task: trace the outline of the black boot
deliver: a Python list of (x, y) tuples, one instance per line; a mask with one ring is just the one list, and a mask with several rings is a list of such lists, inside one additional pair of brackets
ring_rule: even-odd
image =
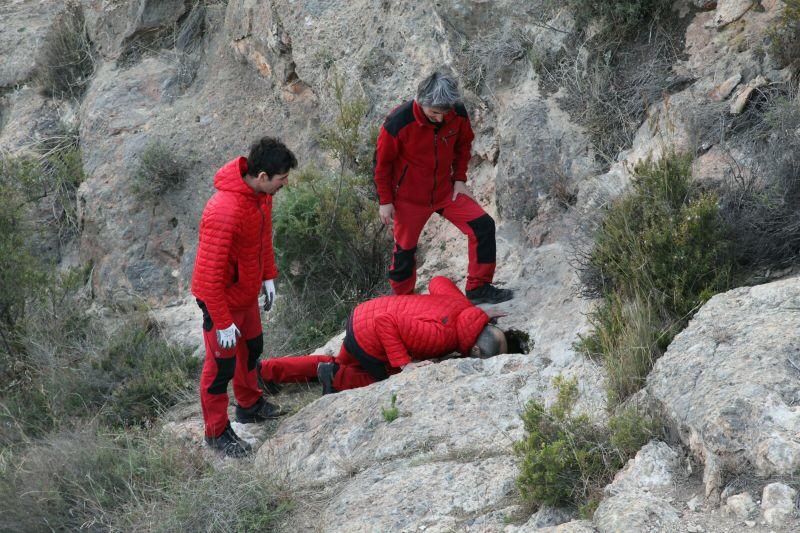
[(248, 408), (243, 408), (237, 404), (235, 410), (236, 420), (240, 423), (252, 423), (261, 422), (279, 417), (283, 414), (278, 406), (266, 401), (262, 396), (254, 405)]
[(332, 363), (319, 363), (317, 367), (317, 374), (318, 380), (322, 385), (322, 394), (324, 395), (337, 392), (333, 385), (333, 380), (339, 368), (339, 364)]
[(211, 448), (221, 452), (228, 457), (240, 458), (249, 454), (252, 449), (251, 445), (236, 435), (229, 422), (222, 434), (216, 437), (205, 437), (206, 444)]
[(488, 303), (491, 304), (495, 304), (507, 301), (514, 297), (512, 289), (500, 289), (489, 283), (487, 283), (475, 289), (466, 291), (467, 298), (475, 305)]

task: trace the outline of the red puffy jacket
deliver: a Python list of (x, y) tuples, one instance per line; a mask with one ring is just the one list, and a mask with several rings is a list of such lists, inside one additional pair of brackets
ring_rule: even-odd
[(432, 206), (444, 201), (451, 194), (454, 181), (465, 181), (472, 143), (474, 136), (466, 109), (460, 104), (446, 114), (441, 124), (434, 124), (429, 121), (416, 101), (412, 100), (401, 105), (390, 113), (380, 130), (377, 142), (375, 180), (381, 206), (400, 200), (412, 203)]
[(380, 297), (360, 304), (354, 310), (352, 318), (352, 332), (359, 347), (373, 358), (384, 361), (397, 368), (409, 363), (414, 359), (419, 360), (441, 357), (455, 351), (466, 355), (474, 345), (478, 336), (489, 321), (488, 315), (470, 302), (451, 280), (441, 275), (432, 279), (429, 285), (429, 295), (408, 295)]
[(192, 293), (206, 305), (215, 327), (221, 330), (232, 325), (231, 310), (247, 308), (256, 302), (263, 280), (274, 279), (278, 275), (273, 251), (271, 214), (272, 196), (257, 193), (247, 185), (243, 178), (247, 171), (247, 160), (243, 156), (226, 163), (214, 176), (214, 185), (217, 190), (207, 203), (202, 215), (199, 231), (199, 240), (192, 282)]

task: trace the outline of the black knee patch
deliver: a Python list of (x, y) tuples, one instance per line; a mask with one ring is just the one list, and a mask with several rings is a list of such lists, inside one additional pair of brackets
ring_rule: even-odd
[(232, 357), (230, 358), (215, 358), (217, 365), (217, 374), (214, 380), (207, 390), (208, 394), (223, 394), (227, 392), (227, 386), (230, 380), (233, 378), (235, 370), (236, 358)]
[(438, 215), (443, 216), (444, 210), (444, 208), (442, 208), (435, 211)]
[(396, 249), (394, 253), (393, 266), (389, 273), (389, 279), (396, 282), (401, 282), (411, 277), (414, 271), (415, 265), (415, 255), (417, 247), (407, 250), (402, 249), (399, 245), (395, 244)]
[(246, 344), (248, 351), (248, 370), (251, 371), (256, 368), (256, 364), (263, 351), (263, 333), (258, 336), (247, 340)]
[(485, 214), (467, 223), (473, 231), (477, 240), (477, 263), (496, 263), (496, 257), (495, 222), (489, 214)]
[(203, 328), (207, 333), (213, 329), (213, 322), (209, 313), (207, 307), (203, 301), (197, 299), (196, 301), (202, 312), (203, 316)]

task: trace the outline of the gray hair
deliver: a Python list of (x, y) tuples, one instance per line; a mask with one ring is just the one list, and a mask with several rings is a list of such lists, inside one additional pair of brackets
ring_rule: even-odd
[(503, 331), (495, 326), (488, 324), (481, 332), (476, 340), (475, 344), (479, 349), (482, 357), (489, 357), (497, 355), (503, 352), (502, 341), (498, 337), (498, 333), (504, 335)]
[(461, 96), (456, 79), (449, 73), (440, 70), (433, 73), (422, 80), (418, 86), (416, 98), (417, 103), (422, 106), (445, 109), (449, 109), (453, 107), (461, 101)]

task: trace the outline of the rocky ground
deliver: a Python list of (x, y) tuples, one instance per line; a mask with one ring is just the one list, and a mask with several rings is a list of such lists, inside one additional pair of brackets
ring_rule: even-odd
[[(517, 42), (508, 41), (503, 53), (483, 57), (483, 79), (465, 88), (476, 134), (469, 186), (498, 221), (498, 281), (517, 291), (502, 325), (523, 331), (533, 340), (528, 354), (509, 354), (489, 360), (450, 360), (359, 390), (317, 399), (315, 389), (291, 388), (277, 399), (296, 412), (274, 427), (236, 429), (261, 444), (254, 466), (279, 473), (301, 498), (284, 530), (367, 531), (577, 531), (799, 531), (793, 489), (800, 453), (798, 368), (800, 360), (791, 332), (796, 331), (800, 280), (794, 278), (713, 297), (675, 341), (653, 371), (644, 395), (674, 428), (675, 443), (649, 443), (613, 482), (592, 521), (580, 521), (568, 510), (543, 509), (528, 518), (515, 493), (516, 466), (511, 444), (522, 436), (519, 414), (528, 399), (553, 400), (552, 378), (563, 373), (578, 378), (582, 395), (578, 409), (601, 421), (605, 416), (602, 368), (576, 353), (572, 343), (589, 328), (585, 315), (593, 303), (577, 295), (578, 278), (572, 260), (585, 241), (585, 229), (609, 200), (625, 189), (632, 164), (670, 149), (695, 151), (694, 176), (711, 181), (727, 180), (752, 159), (749, 144), (714, 129), (721, 109), (727, 118), (740, 115), (758, 90), (789, 80), (791, 72), (778, 66), (760, 44), (783, 7), (778, 0), (680, 0), (674, 5), (687, 29), (672, 73), (681, 81), (651, 104), (630, 148), (605, 165), (598, 162), (586, 131), (561, 106), (558, 94), (542, 90), (539, 77)], [(252, 0), (208, 1), (85, 0), (81, 3), (98, 58), (94, 76), (80, 103), (43, 98), (32, 86), (33, 58), (63, 2), (12, 0), (0, 6), (0, 149), (18, 154), (65, 125), (79, 131), (87, 178), (78, 190), (82, 232), (63, 260), (93, 264), (92, 284), (98, 305), (119, 306), (145, 300), (175, 340), (198, 344), (197, 313), (188, 289), (200, 210), (209, 194), (212, 171), (265, 132), (282, 136), (304, 161), (326, 162), (315, 135), (332, 118), (332, 80), (340, 75), (349, 94), (369, 100), (368, 123), (378, 123), (387, 111), (411, 94), (421, 73), (443, 63), (452, 65), (466, 81), (474, 76), (468, 45), (523, 34), (543, 52), (559, 52), (570, 38), (571, 18), (559, 10), (544, 28), (539, 21), (542, 3), (505, 0), (489, 3)], [(143, 146), (155, 139), (167, 144), (190, 176), (180, 188), (146, 204), (132, 199), (132, 174)], [(433, 220), (422, 237), (420, 280), (442, 273), (463, 281), (466, 240), (450, 226)], [(165, 431), (199, 444), (201, 431), (197, 410), (174, 413)], [(400, 417), (389, 424), (380, 413), (396, 392)]]

